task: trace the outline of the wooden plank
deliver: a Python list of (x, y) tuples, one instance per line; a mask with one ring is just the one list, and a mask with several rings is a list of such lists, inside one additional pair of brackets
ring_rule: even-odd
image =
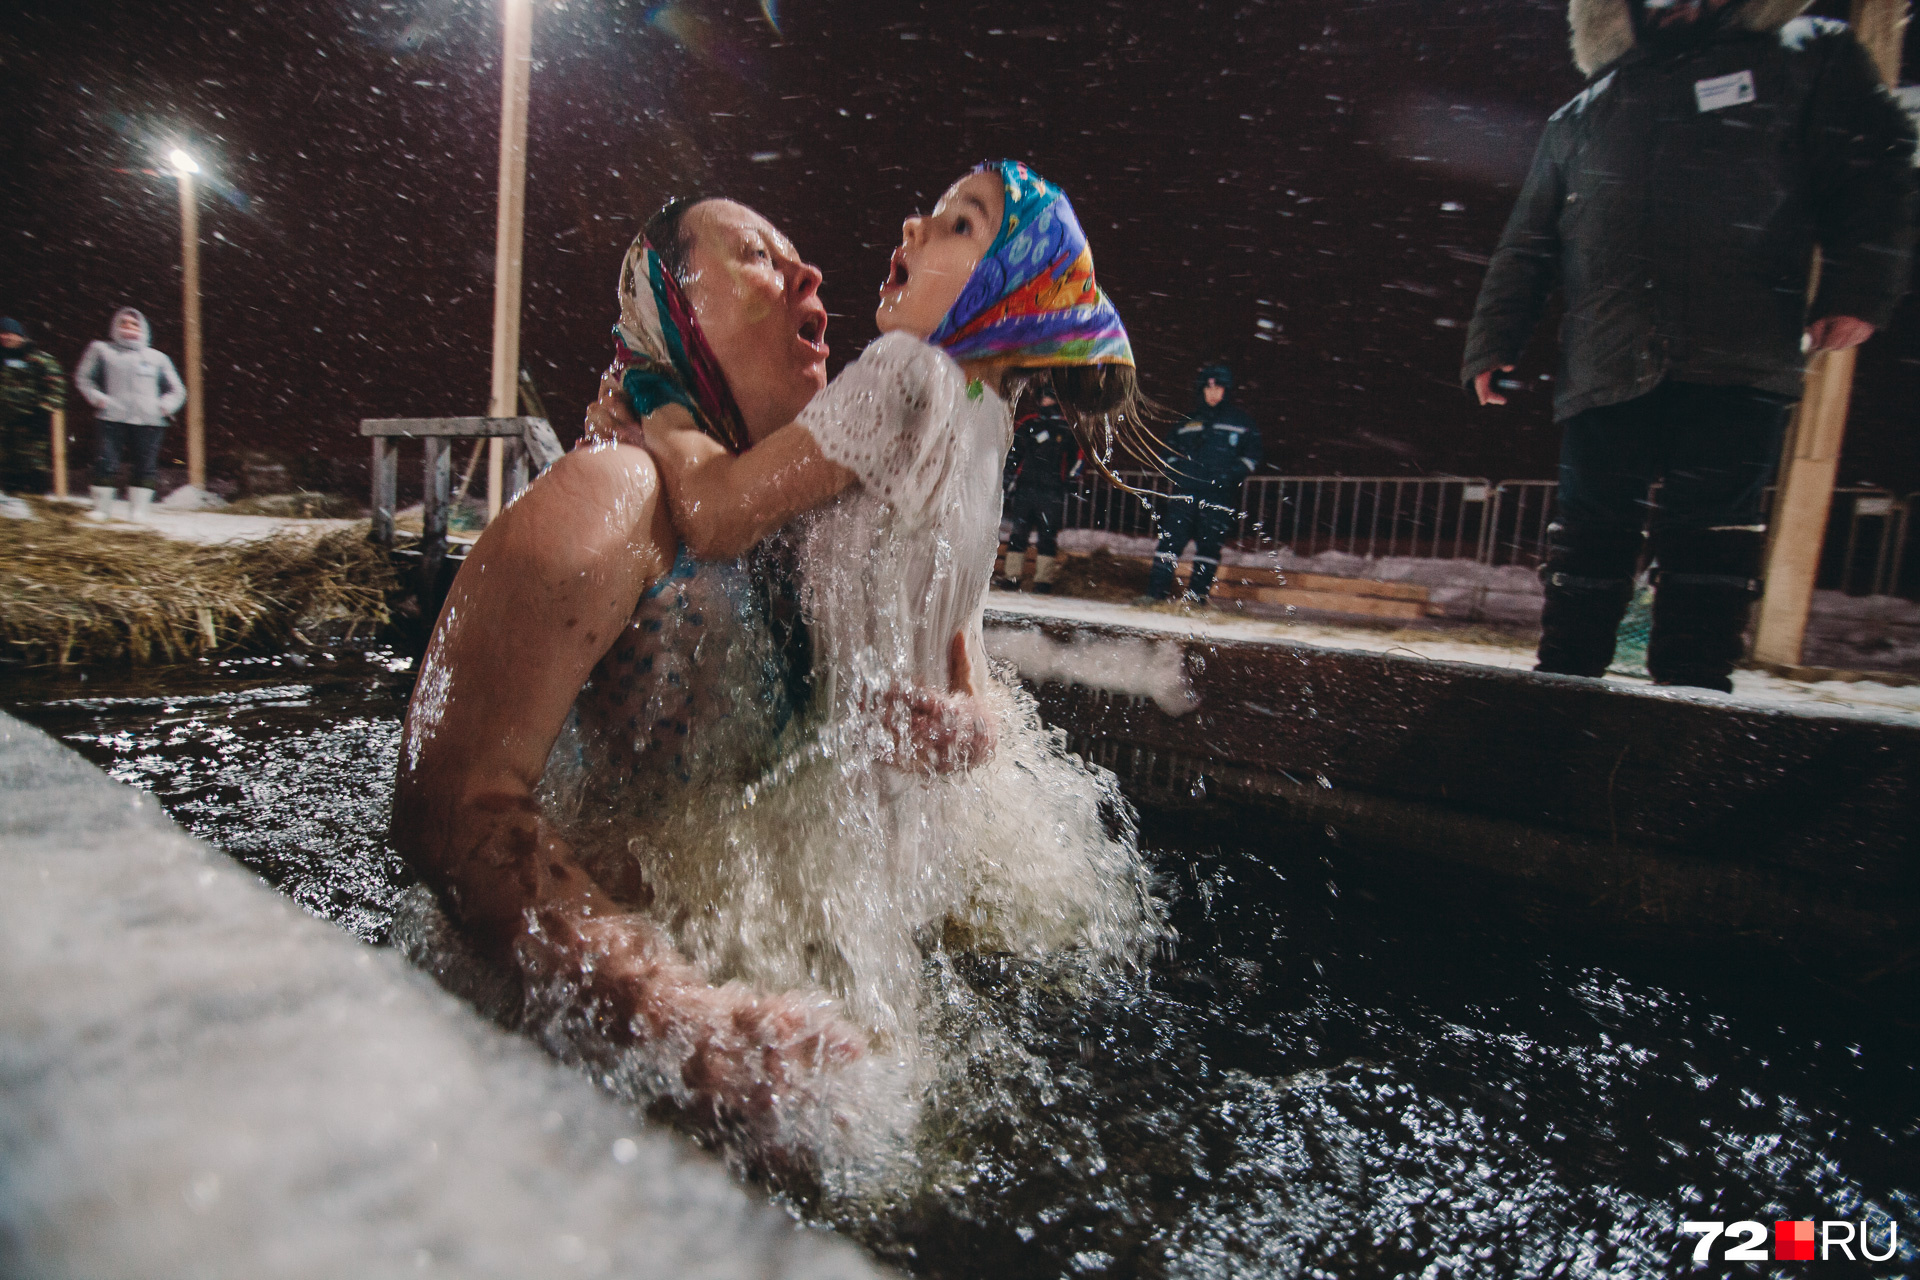
[(53, 474), (52, 478), (54, 496), (63, 499), (68, 496), (68, 485), (65, 412), (61, 409), (50, 410), (50, 425)]
[(1909, 9), (1908, 0), (1853, 0), (1850, 19), (1856, 38), (1872, 58), (1883, 81), (1890, 86), (1898, 84), (1902, 48), (1904, 44)]
[[(500, 120), (495, 282), (489, 415), (511, 415), (518, 403), (526, 172), (531, 53), (532, 0), (505, 0), (502, 16), (502, 107)], [(505, 460), (504, 444), (497, 439), (488, 441), (486, 511), (489, 524), (502, 507)]]
[[(1281, 588), (1425, 603), (1430, 597), (1429, 588), (1421, 584), (1338, 577), (1330, 575), (1284, 570), (1221, 565), (1215, 585), (1234, 584), (1253, 587)], [(1191, 563), (1182, 563), (1176, 570), (1176, 578), (1187, 581), (1191, 574)]]
[(526, 488), (530, 480), (527, 448), (520, 438), (501, 442), (505, 453), (502, 462), (503, 479), (502, 498), (503, 505), (510, 503)]
[(372, 517), (371, 540), (381, 545), (391, 547), (394, 540), (394, 515), (397, 498), (398, 447), (390, 438), (375, 437), (372, 441)]
[(475, 438), (496, 437), (518, 438), (534, 424), (547, 425), (544, 419), (525, 417), (449, 417), (445, 418), (398, 418), (361, 420), (360, 431), (363, 436), (414, 437), (420, 438), (441, 437)]
[(1216, 582), (1210, 592), (1210, 598), (1244, 601), (1366, 617), (1417, 619), (1429, 616), (1430, 606), (1420, 601), (1379, 598), (1336, 592), (1323, 592)]
[(451, 498), (451, 447), (445, 439), (430, 438), (426, 441), (423, 477), (423, 540), (429, 542), (437, 540), (444, 543), (449, 521)]
[(176, 172), (182, 219), (182, 272), (186, 406), (186, 441), (189, 485), (204, 494), (206, 483), (205, 421), (197, 187), (192, 171), (181, 170)]
[(1839, 459), (1833, 455), (1825, 458), (1792, 457), (1775, 502), (1772, 543), (1766, 573), (1766, 584), (1756, 621), (1753, 657), (1759, 662), (1793, 666), (1800, 662)]
[[(1756, 660), (1788, 666), (1799, 665), (1849, 407), (1856, 351), (1819, 353), (1809, 363), (1805, 391), (1789, 436), (1793, 446), (1783, 461), (1772, 520), (1764, 589), (1755, 626), (1753, 656)], [(1896, 83), (1909, 8), (1908, 0), (1852, 0), (1851, 25), (1885, 83)], [(1818, 280), (1819, 261), (1816, 253), (1813, 279)]]
[(416, 593), (425, 613), (436, 616), (440, 602), (437, 591), (441, 564), (445, 560), (451, 500), (451, 442), (445, 438), (429, 437), (425, 442), (420, 576), (416, 586)]

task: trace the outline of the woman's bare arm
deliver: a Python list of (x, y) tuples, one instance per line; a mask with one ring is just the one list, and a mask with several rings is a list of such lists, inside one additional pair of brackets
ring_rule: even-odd
[(616, 1047), (639, 1037), (683, 1045), (682, 1077), (689, 1088), (728, 1106), (751, 1108), (770, 1098), (769, 1086), (808, 1064), (857, 1055), (864, 1040), (808, 996), (712, 987), (652, 923), (627, 912), (598, 886), (542, 815), (534, 793), (565, 717), (594, 667), (627, 625), (641, 593), (670, 566), (675, 537), (658, 496), (657, 473), (643, 449), (614, 446), (567, 455), (488, 527), (457, 578), (424, 659), (405, 727), (392, 816), (393, 843), (441, 893), (466, 934), (493, 960), (517, 967), (531, 987), (557, 992), (586, 1007), (607, 1043)]
[[(645, 443), (660, 464), (662, 454), (682, 456), (699, 492), (687, 505), (707, 505), (706, 515), (731, 510), (732, 534), (760, 530), (735, 550), (706, 551), (699, 535), (687, 532), (685, 522), (700, 523), (701, 511), (683, 511), (667, 485), (675, 522), (695, 556), (737, 556), (802, 512), (851, 486), (854, 473), (821, 457), (810, 433), (796, 423), (788, 424), (737, 458), (694, 426), (691, 415), (678, 405), (667, 405), (641, 423), (635, 421), (617, 375), (610, 371), (601, 381), (599, 397), (586, 414), (586, 434), (597, 442)], [(930, 689), (896, 690), (887, 697), (886, 724), (899, 730), (891, 763), (912, 770), (937, 773), (973, 767), (990, 759), (998, 742), (993, 723), (982, 702), (962, 630), (950, 641), (950, 682), (945, 693)], [(818, 484), (803, 483), (782, 494), (783, 500), (753, 510), (753, 500), (738, 501), (720, 489), (735, 476), (751, 484), (788, 466), (813, 474)], [(727, 464), (748, 461), (775, 442), (802, 455), (796, 463), (774, 459), (758, 469), (732, 470)], [(811, 471), (814, 459), (824, 471)], [(723, 544), (733, 547), (732, 535)]]

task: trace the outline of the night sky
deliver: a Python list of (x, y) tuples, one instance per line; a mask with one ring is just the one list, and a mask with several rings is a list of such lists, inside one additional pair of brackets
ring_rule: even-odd
[[(536, 0), (522, 357), (569, 441), (608, 356), (616, 270), (644, 217), (672, 194), (729, 194), (767, 213), (825, 273), (836, 369), (873, 336), (872, 302), (901, 222), (982, 157), (1021, 157), (1069, 190), (1093, 242), (1101, 280), (1127, 320), (1150, 392), (1183, 408), (1196, 364), (1223, 356), (1240, 371), (1273, 468), (1295, 473), (1552, 476), (1549, 323), (1516, 376), (1526, 385), (1507, 411), (1474, 410), (1456, 385), (1460, 348), (1481, 274), (1548, 112), (1578, 90), (1559, 0), (1237, 0), (1233, 3), (780, 0), (772, 16), (751, 3)], [(120, 304), (146, 310), (159, 347), (180, 359), (179, 230), (174, 180), (153, 171), (171, 145), (188, 145), (208, 171), (201, 197), (209, 439), (214, 474), (233, 474), (243, 451), (262, 451), (358, 492), (365, 472), (359, 417), (484, 413), (488, 391), (499, 96), (496, 0), (407, 0), (359, 4), (13, 1), (0, 28), (4, 228), (0, 310), (18, 317), (69, 367)], [(1864, 355), (1841, 480), (1920, 490), (1920, 308), (1913, 302)]]

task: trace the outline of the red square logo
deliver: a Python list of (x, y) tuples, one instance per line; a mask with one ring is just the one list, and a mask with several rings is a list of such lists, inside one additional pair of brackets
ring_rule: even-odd
[(1812, 1260), (1815, 1256), (1815, 1224), (1811, 1221), (1775, 1221), (1775, 1260)]

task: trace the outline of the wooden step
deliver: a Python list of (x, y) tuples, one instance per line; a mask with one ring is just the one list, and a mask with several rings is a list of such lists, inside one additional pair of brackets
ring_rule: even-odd
[[(1429, 598), (1429, 588), (1423, 584), (1348, 578), (1315, 573), (1226, 565), (1221, 565), (1216, 583), (1263, 587), (1288, 588), (1426, 603)], [(1191, 575), (1191, 564), (1183, 563), (1175, 572), (1183, 582)]]
[(1210, 590), (1210, 599), (1233, 600), (1361, 616), (1385, 618), (1420, 619), (1439, 612), (1426, 601), (1363, 595), (1340, 591), (1318, 591), (1285, 587), (1272, 587), (1217, 581)]
[[(1430, 603), (1429, 588), (1417, 583), (1389, 582), (1253, 566), (1221, 565), (1210, 593), (1215, 598), (1369, 617), (1415, 619), (1440, 615), (1441, 609)], [(1183, 585), (1191, 579), (1191, 561), (1182, 561), (1176, 569), (1176, 578)], [(1118, 557), (1146, 566), (1152, 562), (1142, 557)], [(1004, 561), (1004, 547), (997, 552), (996, 567)], [(1066, 558), (1081, 558), (1086, 553), (1068, 552)]]
[[(1216, 578), (1215, 589), (1225, 586), (1302, 591), (1333, 596), (1353, 597), (1402, 602), (1426, 606), (1430, 599), (1429, 588), (1421, 584), (1348, 578), (1312, 573), (1222, 565)], [(1191, 565), (1183, 562), (1176, 570), (1176, 577), (1183, 582), (1191, 577)]]

